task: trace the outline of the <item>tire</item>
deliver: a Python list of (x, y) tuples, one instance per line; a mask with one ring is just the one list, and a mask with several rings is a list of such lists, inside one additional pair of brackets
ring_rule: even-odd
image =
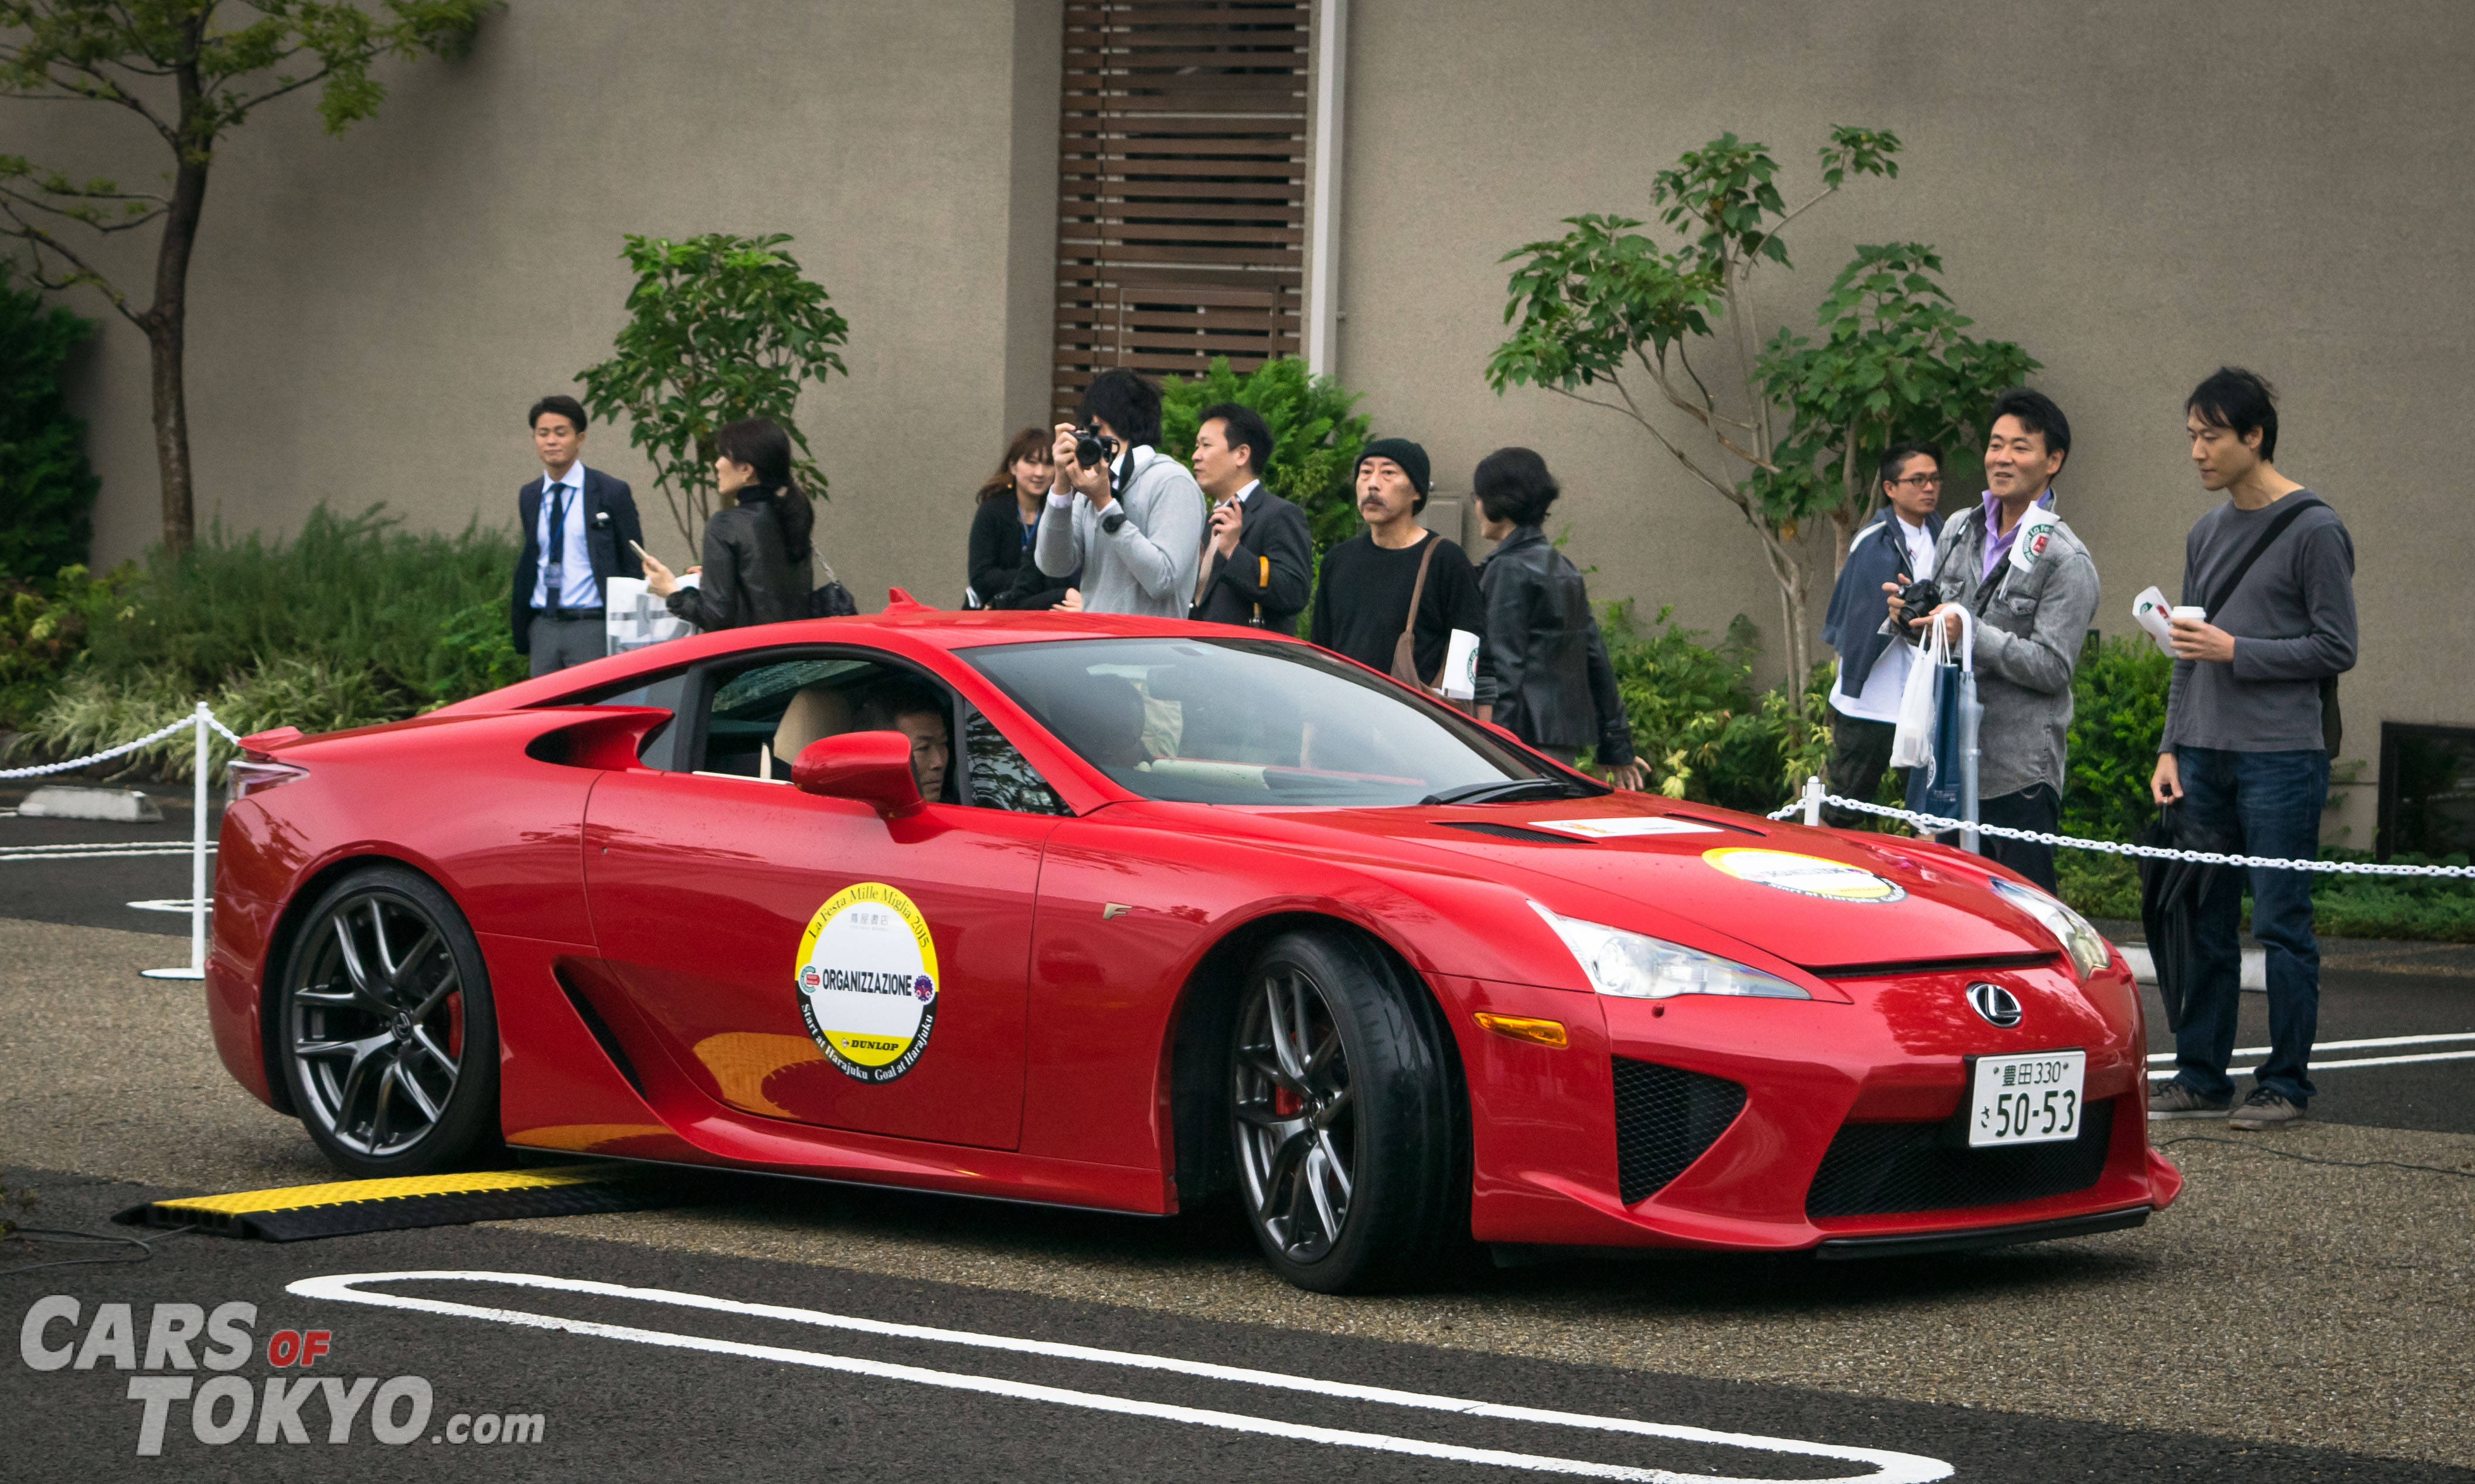
[(487, 970), (477, 939), (453, 901), (433, 882), (401, 865), (379, 865), (348, 875), (319, 896), (285, 954), (275, 1026), (280, 1061), (300, 1118), (312, 1138), (338, 1168), (364, 1179), (418, 1176), (454, 1169), (498, 1147), (498, 1041)]
[(1301, 1289), (1336, 1294), (1411, 1287), (1443, 1278), (1470, 1252), (1468, 1140), (1462, 1090), (1448, 1031), (1425, 991), (1365, 939), (1341, 930), (1301, 930), (1272, 940), (1250, 966), (1237, 1001), (1226, 1076), (1240, 1202), (1269, 1264)]

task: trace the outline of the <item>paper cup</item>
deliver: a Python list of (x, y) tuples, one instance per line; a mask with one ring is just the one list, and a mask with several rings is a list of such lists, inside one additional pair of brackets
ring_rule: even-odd
[(2179, 605), (2171, 608), (2169, 614), (2170, 620), (2199, 621), (2205, 620), (2206, 611), (2203, 607), (2192, 605)]
[(1448, 699), (1473, 700), (1480, 641), (1478, 634), (1457, 628), (1451, 631), (1448, 650), (1439, 689)]

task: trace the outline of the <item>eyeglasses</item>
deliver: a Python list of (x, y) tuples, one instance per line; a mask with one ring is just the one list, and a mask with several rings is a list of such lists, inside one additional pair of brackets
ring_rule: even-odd
[(1921, 489), (1940, 488), (1944, 479), (1938, 473), (1907, 476), (1888, 481), (1889, 485), (1911, 484)]

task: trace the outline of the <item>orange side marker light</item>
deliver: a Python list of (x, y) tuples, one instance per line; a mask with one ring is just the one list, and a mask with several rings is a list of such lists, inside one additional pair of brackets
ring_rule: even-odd
[(1475, 1013), (1476, 1022), (1483, 1029), (1506, 1037), (1559, 1049), (1569, 1045), (1566, 1026), (1555, 1020), (1508, 1015), (1482, 1011)]

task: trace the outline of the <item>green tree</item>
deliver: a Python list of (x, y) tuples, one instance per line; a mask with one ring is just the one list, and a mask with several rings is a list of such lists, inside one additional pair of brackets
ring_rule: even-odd
[(625, 304), (631, 319), (615, 339), (613, 356), (579, 374), (592, 415), (607, 420), (624, 413), (631, 423), (630, 443), (646, 451), (680, 533), (694, 549), (713, 507), (717, 431), (732, 421), (762, 415), (782, 426), (797, 449), (794, 477), (812, 498), (824, 495), (827, 482), (793, 415), (802, 384), (847, 372), (835, 348), (846, 343), (848, 327), (822, 286), (803, 278), (797, 262), (779, 246), (792, 240), (786, 233), (750, 238), (713, 232), (678, 242), (630, 233), (622, 254), (638, 277)]
[(1684, 235), (1683, 246), (1668, 252), (1638, 231), (1641, 220), (1599, 213), (1567, 218), (1565, 236), (1525, 244), (1501, 259), (1521, 262), (1509, 277), (1505, 316), (1513, 332), (1490, 356), (1486, 376), (1500, 395), (1511, 384), (1534, 385), (1622, 415), (1639, 426), (1687, 473), (1737, 508), (1756, 534), (1779, 591), (1791, 677), (1809, 675), (1814, 662), (1801, 567), (1793, 546), (1801, 511), (1774, 509), (1768, 502), (1781, 469), (1777, 450), (1797, 429), (1769, 393), (1754, 341), (1753, 275), (1762, 262), (1790, 266), (1781, 230), (1857, 175), (1896, 177), (1899, 139), (1885, 132), (1840, 126), (1819, 151), (1822, 188), (1791, 209), (1774, 182), (1778, 166), (1766, 146), (1725, 134), (1654, 177), (1653, 196), (1662, 221)]
[(1892, 442), (1922, 439), (1944, 449), (1948, 488), (1968, 489), (1982, 461), (1974, 449), (1995, 397), (2041, 365), (2014, 342), (1974, 340), (1961, 332), (1972, 324), (1936, 280), (1943, 263), (1931, 246), (1911, 242), (1859, 248), (1817, 310), (1821, 343), (1780, 328), (1756, 365), (1764, 395), (1786, 412), (1789, 429), (1774, 452), (1775, 470), (1757, 471), (1749, 481), (1763, 512), (1794, 522), (1826, 512), (1834, 523), (1834, 577), (1854, 534), (1881, 496), (1875, 466)]
[[(187, 276), (217, 147), (261, 105), (317, 85), (319, 118), (330, 135), (374, 114), (385, 94), (369, 70), (380, 57), (458, 54), (497, 0), (380, 0), (376, 12), (346, 0), (0, 0), (0, 97), (108, 104), (133, 113), (156, 133), (171, 158), (161, 189), (124, 188), (112, 179), (76, 180), (61, 168), (0, 153), (0, 233), (31, 245), (34, 280), (50, 289), (90, 286), (148, 339), (165, 545), (185, 551), (195, 536), (195, 518), (184, 377)], [(150, 304), (139, 308), (131, 291), (103, 271), (91, 250), (63, 240), (65, 228), (114, 235), (160, 224)]]
[(1234, 401), (1262, 415), (1276, 444), (1264, 480), (1272, 492), (1298, 504), (1306, 516), (1317, 554), (1356, 533), (1359, 525), (1352, 478), (1358, 454), (1369, 429), (1369, 417), (1352, 411), (1363, 394), (1349, 392), (1330, 376), (1311, 376), (1303, 358), (1278, 357), (1242, 376), (1234, 372), (1226, 357), (1214, 357), (1202, 377), (1167, 379), (1163, 388), (1163, 449), (1174, 458), (1190, 463), (1204, 407)]
[(85, 452), (85, 423), (67, 412), (61, 371), (70, 353), (92, 334), (96, 323), (46, 303), (39, 294), (11, 282), (14, 264), (0, 258), (0, 577), (47, 581), (62, 569), (85, 562), (90, 538), (90, 511), (99, 484)]

